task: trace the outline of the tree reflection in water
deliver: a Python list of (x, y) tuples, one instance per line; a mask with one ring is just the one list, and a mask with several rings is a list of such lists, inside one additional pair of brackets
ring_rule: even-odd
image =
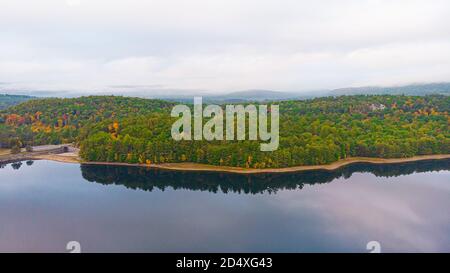
[(311, 185), (316, 184), (328, 183), (338, 178), (348, 178), (354, 173), (371, 173), (379, 177), (388, 177), (405, 175), (417, 172), (424, 172), (450, 170), (450, 159), (390, 164), (380, 164), (358, 163), (352, 164), (333, 171), (320, 170), (289, 173), (257, 174), (239, 174), (212, 172), (172, 171), (143, 167), (136, 167), (101, 165), (81, 165), (82, 177), (91, 182), (106, 184), (122, 185), (128, 188), (149, 191), (156, 189), (165, 190), (166, 188), (195, 190), (226, 193), (231, 192), (250, 194), (267, 193), (275, 193), (279, 190), (287, 189), (289, 190), (302, 189), (305, 184)]

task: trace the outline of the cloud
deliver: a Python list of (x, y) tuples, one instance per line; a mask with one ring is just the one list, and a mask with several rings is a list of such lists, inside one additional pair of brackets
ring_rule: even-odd
[(165, 88), (222, 91), (258, 88), (295, 91), (373, 84), (396, 84), (427, 81), (450, 81), (450, 26), (447, 19), (450, 14), (450, 2), (437, 0), (433, 1), (298, 1), (250, 0), (245, 2), (234, 0), (220, 1), (182, 0), (154, 1), (121, 0), (63, 1), (50, 0), (32, 1), (17, 0), (4, 2), (0, 11), (0, 82), (21, 82), (16, 88), (105, 90), (114, 85), (164, 86)]

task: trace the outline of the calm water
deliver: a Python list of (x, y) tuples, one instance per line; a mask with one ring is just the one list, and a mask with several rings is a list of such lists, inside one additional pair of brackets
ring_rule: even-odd
[(334, 172), (315, 171), (292, 174), (262, 175), (241, 175), (158, 171), (142, 168), (80, 165), (41, 161), (3, 166), (0, 170), (0, 251), (64, 252), (67, 241), (79, 241), (84, 252), (108, 251), (123, 252), (328, 252), (336, 251), (366, 252), (366, 242), (374, 240), (379, 241), (383, 251), (427, 252), (431, 251), (450, 252), (450, 160), (391, 165), (378, 165), (356, 164)]

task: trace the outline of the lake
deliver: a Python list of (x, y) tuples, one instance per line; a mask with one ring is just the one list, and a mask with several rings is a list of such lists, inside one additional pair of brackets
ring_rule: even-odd
[(252, 175), (167, 171), (136, 167), (80, 165), (43, 161), (26, 162), (4, 165), (0, 170), (0, 252), (67, 252), (66, 245), (69, 241), (79, 241), (83, 252), (368, 252), (365, 245), (370, 241), (379, 241), (382, 252), (450, 252), (450, 159), (386, 165), (354, 164), (335, 171), (309, 171), (285, 174), (262, 174)]

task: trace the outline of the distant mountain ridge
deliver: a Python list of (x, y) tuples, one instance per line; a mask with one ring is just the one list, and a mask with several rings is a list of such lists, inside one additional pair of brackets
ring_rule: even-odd
[(381, 94), (402, 95), (400, 94), (409, 95), (422, 95), (435, 94), (450, 95), (450, 83), (430, 83), (428, 84), (414, 84), (401, 86), (381, 87), (377, 86), (357, 87), (335, 89), (331, 91), (333, 95), (346, 95), (369, 94)]
[[(212, 103), (231, 103), (257, 101), (272, 101), (295, 100), (331, 96), (354, 95), (413, 95), (420, 96), (433, 94), (450, 95), (450, 83), (431, 83), (429, 84), (415, 84), (400, 86), (380, 87), (382, 86), (353, 87), (328, 90), (320, 90), (304, 92), (282, 92), (270, 90), (249, 90), (233, 92), (219, 95), (202, 95), (203, 102)], [(176, 96), (158, 97), (161, 99), (165, 99), (173, 101), (192, 102), (193, 95), (187, 95), (183, 96)]]
[(300, 95), (297, 93), (282, 92), (269, 90), (247, 90), (245, 91), (239, 91), (226, 94), (222, 95), (215, 95), (206, 97), (205, 100), (222, 101), (251, 101), (280, 100), (286, 100), (295, 98)]
[(28, 100), (35, 99), (35, 97), (23, 95), (14, 95), (4, 94), (0, 94), (0, 110), (2, 110)]
[[(204, 103), (233, 103), (257, 101), (301, 100), (329, 96), (356, 95), (381, 95), (385, 94), (396, 95), (418, 95), (420, 96), (432, 94), (450, 95), (450, 82), (437, 83), (415, 84), (396, 86), (375, 86), (353, 87), (323, 90), (316, 90), (297, 92), (298, 91), (286, 92), (273, 90), (257, 89), (239, 91), (221, 94), (215, 94), (202, 91), (195, 91), (183, 92), (180, 90), (174, 93), (168, 91), (166, 95), (161, 95), (162, 92), (152, 93), (152, 90), (146, 90), (131, 92), (109, 92), (103, 91), (99, 93), (95, 92), (96, 95), (111, 95), (129, 97), (136, 97), (154, 99), (160, 99), (174, 102), (193, 103), (193, 96), (201, 96)], [(31, 98), (54, 97), (75, 97), (88, 96), (88, 93), (78, 92), (64, 93), (63, 91), (59, 92), (26, 91), (28, 95), (36, 94), (36, 96), (17, 95), (0, 95), (0, 110), (9, 106), (3, 101), (10, 100), (13, 105), (21, 102), (21, 100), (26, 100)], [(7, 99), (6, 96), (12, 97)]]

